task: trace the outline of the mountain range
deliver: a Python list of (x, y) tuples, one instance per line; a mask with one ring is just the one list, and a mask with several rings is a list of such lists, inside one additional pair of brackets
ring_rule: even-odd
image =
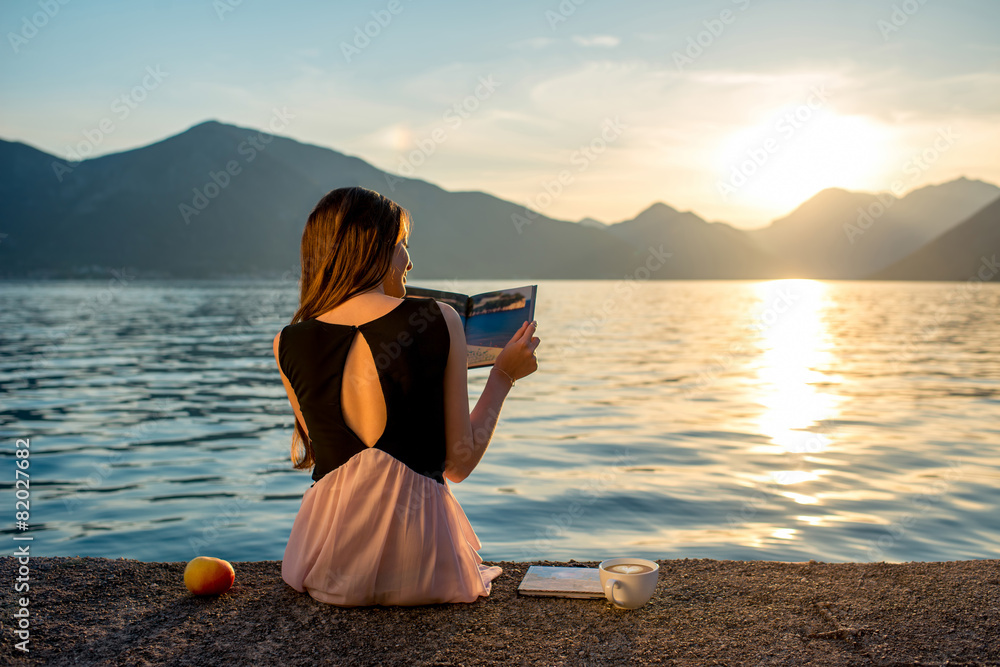
[(1000, 196), (1000, 189), (989, 183), (961, 178), (948, 183), (923, 187), (898, 198), (889, 193), (851, 192), (835, 188), (823, 190), (785, 217), (774, 221), (769, 226), (749, 233), (762, 248), (784, 259), (796, 275), (809, 278), (852, 279), (866, 278), (918, 250), (934, 239), (968, 218)]
[(297, 271), (300, 236), (307, 214), (324, 193), (336, 187), (361, 186), (379, 191), (411, 211), (414, 221), (409, 250), (414, 266), (407, 281), (425, 278), (570, 279), (595, 278), (709, 279), (822, 278), (963, 279), (971, 257), (998, 252), (998, 187), (965, 178), (919, 189), (901, 197), (825, 189), (785, 217), (760, 230), (746, 231), (656, 202), (634, 218), (609, 225), (589, 218), (576, 222), (554, 219), (483, 192), (450, 192), (423, 180), (385, 173), (355, 156), (210, 120), (159, 142), (133, 150), (70, 163), (22, 143), (0, 140), (0, 278), (107, 276), (110, 269), (127, 268), (137, 276), (197, 278), (250, 275), (271, 277)]
[(1000, 280), (998, 260), (1000, 253), (1000, 198), (981, 210), (962, 223), (948, 230), (928, 244), (903, 259), (876, 273), (873, 278), (888, 280), (927, 280), (948, 281), (957, 280), (988, 281), (996, 278)]

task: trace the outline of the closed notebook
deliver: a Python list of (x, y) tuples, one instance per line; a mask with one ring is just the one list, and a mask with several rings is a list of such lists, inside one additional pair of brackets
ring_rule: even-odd
[(598, 568), (545, 566), (531, 565), (518, 587), (518, 594), (533, 596), (545, 596), (575, 598), (591, 598), (596, 599), (605, 597), (601, 586)]

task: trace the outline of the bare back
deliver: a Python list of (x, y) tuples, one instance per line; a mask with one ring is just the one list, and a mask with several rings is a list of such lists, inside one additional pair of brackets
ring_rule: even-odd
[[(369, 341), (364, 340), (362, 330), (358, 329), (349, 350), (341, 383), (341, 408), (345, 423), (367, 447), (372, 447), (385, 431), (387, 420), (386, 404)], [(448, 359), (444, 379), (445, 436), (447, 443), (447, 462), (445, 474), (454, 481), (462, 479), (448, 472), (472, 443), (472, 428), (469, 409), (466, 341), (460, 318), (452, 307), (442, 302), (437, 303), (446, 322), (450, 339)], [(355, 297), (316, 318), (320, 322), (345, 326), (359, 326), (386, 316), (405, 300), (382, 294), (368, 294)], [(309, 435), (296, 397), (288, 380), (282, 372), (282, 378), (296, 417)], [(278, 358), (280, 332), (274, 341), (275, 358)]]

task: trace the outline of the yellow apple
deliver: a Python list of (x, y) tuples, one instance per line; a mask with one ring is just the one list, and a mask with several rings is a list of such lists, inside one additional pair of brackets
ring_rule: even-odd
[(216, 595), (226, 592), (233, 585), (235, 578), (235, 572), (231, 564), (224, 560), (213, 557), (199, 556), (189, 562), (184, 571), (184, 582), (189, 591), (196, 595)]

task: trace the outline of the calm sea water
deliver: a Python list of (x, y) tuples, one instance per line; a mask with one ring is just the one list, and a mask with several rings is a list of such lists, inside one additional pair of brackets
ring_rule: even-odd
[[(997, 557), (1000, 538), (1000, 288), (994, 285), (793, 281), (756, 282), (539, 281), (537, 312), (539, 370), (516, 385), (503, 408), (496, 436), (478, 470), (453, 489), (482, 541), (485, 559), (598, 559), (621, 555), (739, 559), (854, 561), (944, 560)], [(1, 532), (14, 535), (15, 438), (30, 438), (30, 517), (33, 553), (183, 561), (203, 553), (234, 561), (280, 559), (310, 473), (293, 470), (287, 457), (293, 418), (271, 353), (272, 338), (295, 310), (295, 282), (147, 282), (126, 278), (113, 282), (1, 283), (0, 293), (0, 483), (9, 513)], [(414, 281), (422, 286), (474, 293), (525, 281)], [(476, 401), (489, 371), (470, 370), (470, 399)]]

